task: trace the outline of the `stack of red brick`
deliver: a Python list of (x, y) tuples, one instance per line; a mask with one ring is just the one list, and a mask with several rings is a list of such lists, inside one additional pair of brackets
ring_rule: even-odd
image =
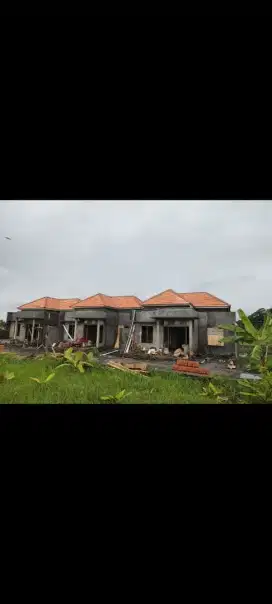
[(197, 375), (209, 375), (209, 370), (200, 367), (198, 362), (193, 361), (185, 360), (178, 358), (172, 369), (174, 371), (186, 373), (191, 373)]

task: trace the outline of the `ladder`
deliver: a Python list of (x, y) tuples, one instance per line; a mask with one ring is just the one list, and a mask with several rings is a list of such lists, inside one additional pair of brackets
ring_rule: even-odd
[(124, 351), (125, 354), (128, 353), (131, 345), (132, 339), (135, 329), (135, 322), (136, 310), (134, 310), (132, 316), (132, 320), (128, 337)]

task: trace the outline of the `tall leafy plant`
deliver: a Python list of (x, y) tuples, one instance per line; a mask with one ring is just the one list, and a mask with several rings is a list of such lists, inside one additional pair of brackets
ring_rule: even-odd
[[(90, 352), (87, 354), (81, 351), (78, 351), (74, 353), (72, 347), (63, 352), (65, 353), (61, 356), (65, 362), (57, 366), (56, 369), (66, 366), (74, 367), (73, 368), (81, 373), (85, 373), (85, 367), (94, 367), (96, 360), (92, 352)], [(59, 354), (57, 358), (61, 358)]]
[(253, 324), (249, 318), (243, 310), (239, 308), (238, 312), (240, 320), (238, 325), (238, 321), (235, 325), (219, 325), (222, 329), (234, 332), (234, 336), (224, 337), (221, 341), (238, 343), (242, 344), (244, 347), (249, 348), (250, 362), (252, 366), (259, 367), (264, 366), (267, 364), (269, 349), (272, 345), (272, 314), (268, 311), (262, 325), (258, 330)]

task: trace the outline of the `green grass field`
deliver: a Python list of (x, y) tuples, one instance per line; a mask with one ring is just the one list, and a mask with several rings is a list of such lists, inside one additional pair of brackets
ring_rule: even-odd
[[(0, 354), (0, 373), (7, 372), (14, 372), (14, 379), (0, 381), (0, 403), (45, 404), (93, 403), (103, 404), (100, 397), (110, 395), (114, 396), (123, 390), (132, 394), (123, 399), (122, 404), (136, 403), (181, 403), (185, 404), (196, 403), (215, 403), (215, 399), (202, 398), (203, 386), (207, 386), (207, 380), (187, 377), (169, 372), (152, 372), (150, 376), (146, 377), (123, 372), (96, 364), (95, 368), (87, 370), (82, 374), (71, 367), (64, 367), (57, 370), (54, 378), (46, 384), (39, 384), (29, 379), (33, 377), (43, 379), (56, 369), (57, 362), (50, 357), (39, 360), (33, 359), (11, 359), (9, 355)], [(230, 398), (230, 402), (235, 402), (235, 380), (217, 379), (212, 382), (224, 387), (224, 391)]]

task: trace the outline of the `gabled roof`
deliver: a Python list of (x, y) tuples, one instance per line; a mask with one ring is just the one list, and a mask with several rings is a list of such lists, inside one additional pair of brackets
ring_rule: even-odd
[(138, 297), (134, 296), (113, 296), (111, 298), (116, 308), (123, 309), (127, 308), (131, 309), (136, 308), (141, 308), (143, 304), (141, 300)]
[(228, 303), (209, 293), (205, 292), (193, 292), (191, 293), (183, 293), (179, 294), (186, 300), (196, 307), (204, 307), (202, 308), (211, 307), (228, 307), (232, 306)]
[(143, 306), (188, 306), (191, 304), (187, 301), (182, 297), (182, 295), (175, 292), (171, 288), (161, 293), (150, 298), (143, 302)]
[(118, 309), (126, 309), (141, 308), (142, 304), (141, 300), (135, 296), (110, 296), (103, 294), (99, 293), (93, 296), (92, 296), (80, 301), (74, 305), (74, 308), (100, 308), (104, 307)]
[(75, 303), (79, 302), (80, 298), (64, 299), (60, 299), (49, 297), (44, 297), (22, 305), (17, 309), (22, 310), (35, 309), (58, 310), (65, 310), (69, 309), (73, 307)]

